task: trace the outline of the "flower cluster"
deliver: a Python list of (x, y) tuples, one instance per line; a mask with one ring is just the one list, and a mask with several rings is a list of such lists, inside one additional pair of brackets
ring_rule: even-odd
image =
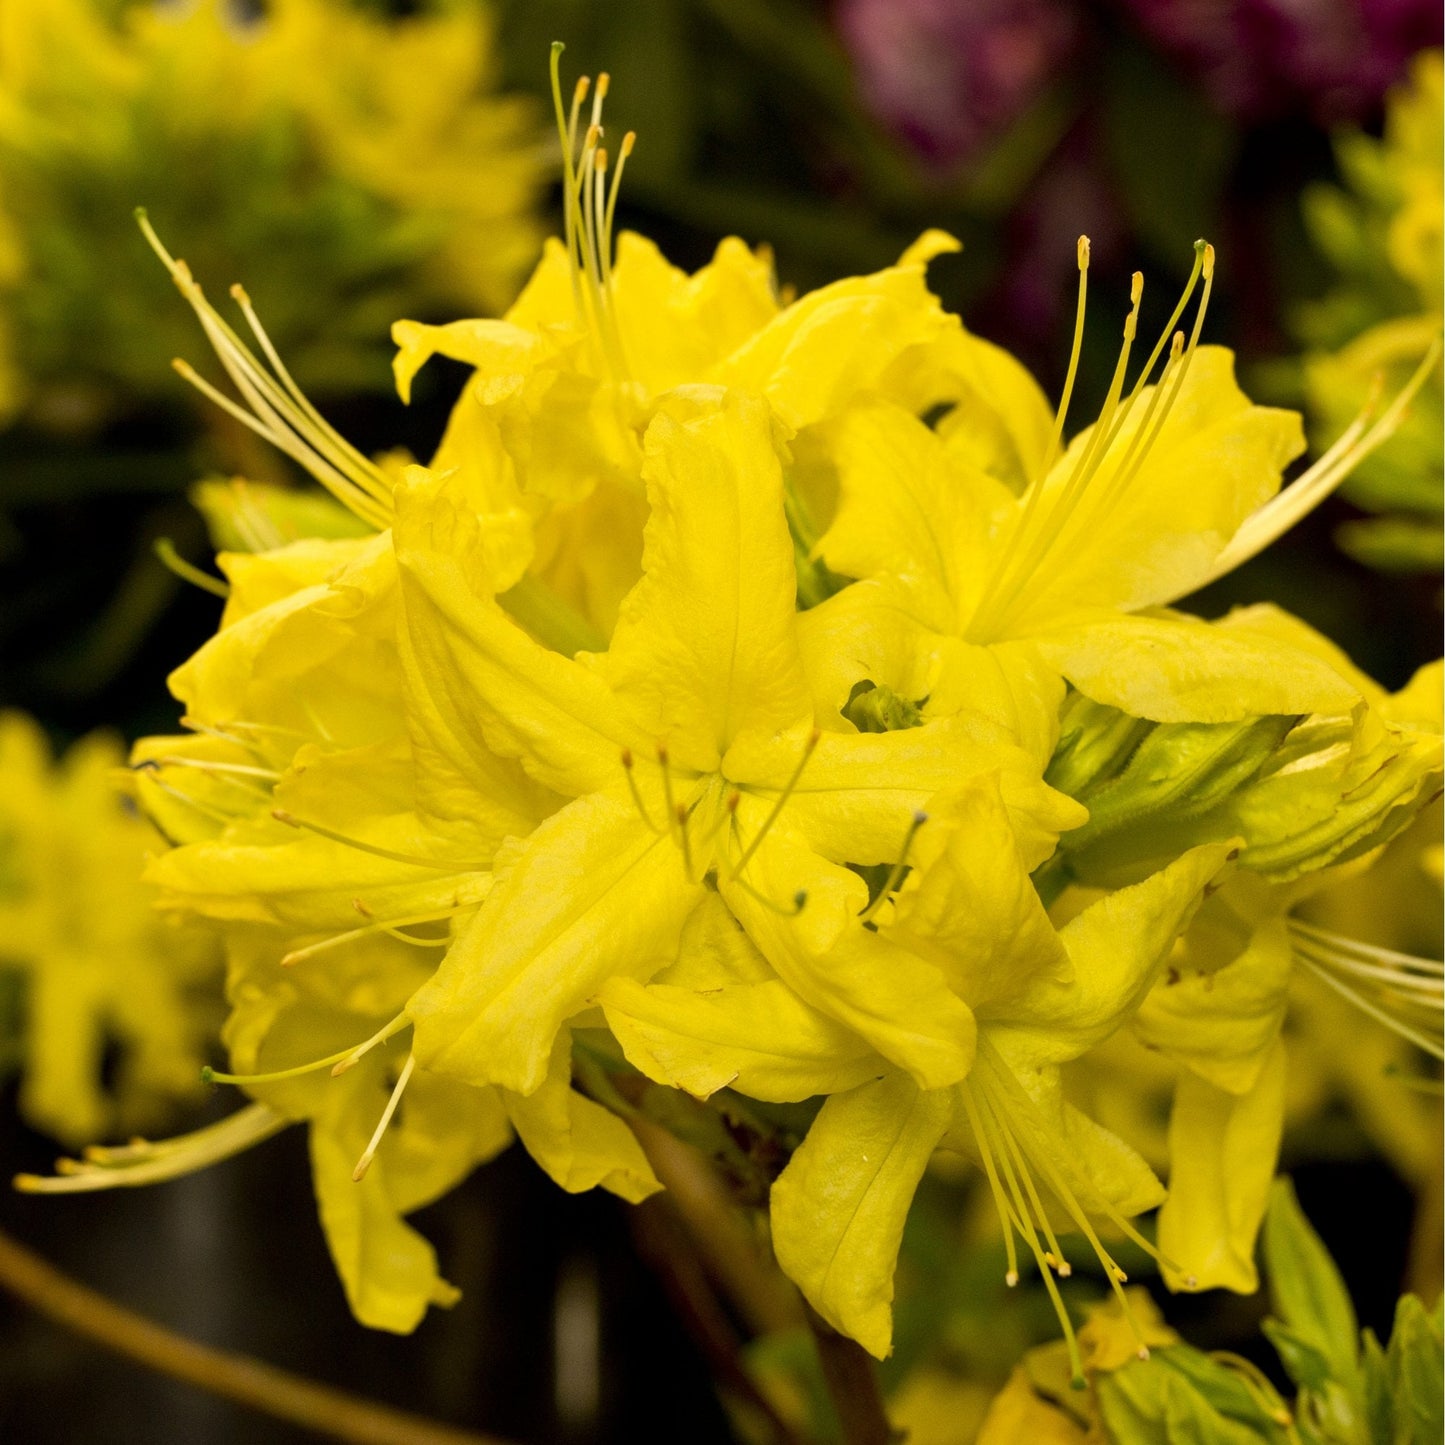
[[(1306, 195), (1306, 220), (1316, 243), (1336, 274), (1331, 291), (1301, 311), (1298, 330), (1311, 349), (1304, 362), (1305, 392), (1313, 421), (1327, 442), (1343, 432), (1382, 374), (1400, 380), (1440, 332), (1442, 313), (1442, 232), (1445, 228), (1445, 94), (1440, 51), (1421, 53), (1407, 80), (1389, 94), (1384, 138), (1346, 131), (1336, 143), (1337, 157), (1349, 189), (1318, 186)], [(1378, 516), (1346, 524), (1339, 537), (1346, 549), (1367, 563), (1402, 570), (1438, 570), (1441, 563), (1441, 475), (1444, 462), (1441, 373), (1437, 368), (1416, 409), (1389, 445), (1363, 465), (1347, 489), (1351, 499)]]
[[(41, 730), (23, 713), (0, 712), (0, 998), (0, 1069), (19, 1072), (19, 1106), (28, 1123), (71, 1145), (89, 1144), (113, 1132), (163, 1124), (178, 1102), (197, 1097), (200, 1062), (216, 1021), (204, 1003), (219, 973), (217, 950), (208, 930), (156, 915), (151, 890), (138, 880), (144, 861), (166, 844), (115, 787), (125, 759), (120, 740), (96, 733), (76, 743), (56, 762)], [(107, 1083), (107, 1053), (117, 1056)]]
[(136, 200), (153, 197), (168, 225), (185, 231), (200, 261), (252, 257), (258, 287), (264, 274), (273, 329), (310, 385), (373, 389), (376, 333), (403, 309), (497, 311), (508, 303), (540, 240), (532, 212), (543, 178), (531, 106), (493, 95), (494, 48), (486, 10), (477, 5), (388, 22), (346, 0), (271, 0), (262, 13), (224, 0), (162, 6), (150, 0), (13, 0), (0, 18), (0, 297), (6, 372), (0, 409), (70, 428), (104, 417), (119, 397), (160, 395), (153, 357), (167, 314), (164, 285), (127, 223)]
[[(1283, 922), (1299, 878), (1369, 857), (1439, 788), (1439, 709), (1393, 703), (1304, 625), (1266, 605), (1205, 622), (1170, 605), (1266, 546), (1393, 428), (1405, 399), (1348, 436), (1284, 491), (1283, 471), (1304, 447), (1296, 415), (1253, 405), (1235, 383), (1230, 353), (1201, 343), (1215, 259), (1201, 242), (1190, 281), (1141, 365), (1133, 366), (1144, 283), (1137, 277), (1117, 367), (1097, 418), (1065, 442), (1079, 347), (1057, 410), (1018, 363), (940, 309), (925, 271), (950, 238), (927, 233), (891, 268), (783, 302), (766, 256), (730, 239), (691, 277), (636, 234), (611, 242), (619, 179), (634, 138), (606, 144), (603, 77), (558, 104), (568, 224), (505, 319), (395, 327), (401, 395), (434, 353), (474, 368), (430, 465), (375, 464), (333, 431), (295, 385), (243, 292), (235, 292), (256, 350), (209, 303), (187, 266), (153, 243), (216, 348), (240, 400), (195, 378), (221, 406), (305, 467), (350, 519), (308, 530), (303, 511), (257, 487), (211, 493), (207, 506), (240, 547), (218, 558), (230, 588), (219, 632), (171, 678), (188, 733), (142, 741), (134, 757), (143, 805), (175, 844), (148, 871), (165, 910), (210, 919), (227, 937), (232, 1069), (253, 1103), (211, 1131), (95, 1163), (49, 1186), (77, 1190), (184, 1171), (299, 1120), (308, 1124), (320, 1212), (355, 1313), (366, 1323), (404, 1331), (452, 1293), (406, 1216), (516, 1137), (560, 1186), (640, 1198), (659, 1186), (628, 1117), (655, 1088), (807, 1124), (770, 1188), (771, 1240), (779, 1263), (822, 1317), (881, 1357), (889, 1351), (894, 1263), (914, 1188), (937, 1150), (974, 1160), (997, 1205), (1013, 1281), (1035, 1263), (1073, 1340), (1057, 1281), (1073, 1268), (1058, 1236), (1081, 1234), (1134, 1320), (1105, 1232), (1160, 1250), (1131, 1220), (1166, 1197), (1141, 1155), (1066, 1099), (1063, 1070), (1131, 1023), (1182, 1065), (1161, 1259), (1176, 1285), (1251, 1287), (1229, 1263), (1260, 1220), (1274, 1151), (1258, 1146), (1283, 1073), (1277, 992), (1296, 940)], [(1439, 997), (1439, 977), (1400, 959), (1357, 963), (1375, 992)], [(1306, 953), (1346, 949), (1314, 929)], [(1080, 242), (1080, 333), (1090, 257)]]

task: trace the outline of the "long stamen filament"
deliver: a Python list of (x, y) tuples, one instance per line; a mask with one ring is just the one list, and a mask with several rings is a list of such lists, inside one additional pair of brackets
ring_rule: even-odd
[(918, 809), (913, 815), (897, 860), (893, 865), (879, 892), (858, 915), (860, 921), (866, 922), (898, 888), (906, 871), (911, 848), (918, 831), (928, 820), (928, 813)]
[(803, 753), (794, 771), (777, 797), (764, 822), (733, 867), (733, 876), (740, 874), (756, 853), (769, 831), (778, 819), (801, 778), (802, 774), (821, 739), (821, 731), (814, 727), (805, 743)]
[(360, 927), (330, 936), (312, 944), (288, 952), (279, 961), (282, 967), (289, 968), (318, 954), (359, 938), (378, 932), (386, 933), (404, 942), (425, 946), (445, 945), (448, 940), (419, 939), (399, 932), (404, 927), (444, 921), (469, 911), (475, 905), (466, 905), (441, 912), (435, 911), (388, 920), (379, 920)]
[(968, 1082), (964, 1081), (960, 1086), (960, 1092), (975, 1139), (978, 1144), (986, 1175), (1003, 1228), (1007, 1265), (1005, 1282), (1011, 1289), (1019, 1282), (1018, 1261), (1013, 1229), (1010, 1225), (1011, 1208), (1007, 1204), (998, 1175), (991, 1148)]
[(225, 599), (229, 598), (231, 588), (224, 580), (204, 571), (182, 558), (170, 537), (160, 537), (154, 542), (154, 552), (165, 567), (181, 579), (215, 596)]
[(629, 790), (635, 806), (646, 825), (656, 834), (660, 835), (665, 831), (653, 819), (642, 797), (633, 771), (634, 765), (634, 758), (630, 748), (623, 748), (621, 755), (621, 761)]
[(409, 1053), (375, 1130), (353, 1171), (352, 1177), (354, 1182), (360, 1182), (365, 1176), (380, 1145), (386, 1130), (390, 1124), (413, 1073), (415, 1065), (415, 1053)]
[(1090, 242), (1088, 236), (1079, 236), (1077, 246), (1077, 261), (1079, 276), (1076, 309), (1076, 316), (1069, 363), (1060, 402), (1040, 472), (1031, 491), (1036, 491), (1059, 455), (1063, 433), (1077, 375), (1083, 339), (1087, 296), (1087, 278), (1090, 261)]
[(358, 1065), (368, 1053), (411, 1025), (411, 1018), (403, 1012), (391, 1020), (369, 1038), (346, 1054), (332, 1069), (332, 1077), (338, 1077)]
[(1445, 1063), (1445, 1047), (1441, 1041), (1365, 998), (1361, 992), (1352, 988), (1306, 953), (1297, 950), (1295, 956), (1310, 972), (1356, 1007), (1394, 1033), (1439, 1060)]
[(1356, 422), (1313, 466), (1248, 517), (1218, 557), (1205, 583), (1216, 580), (1257, 555), (1305, 517), (1341, 484), (1359, 464), (1395, 433), (1412, 401), (1434, 369), (1441, 355), (1441, 340), (1437, 337), (1386, 412), (1366, 430), (1362, 424), (1372, 407), (1369, 401)]
[[(994, 1149), (1013, 1202), (1011, 1220), (1030, 1249), (1063, 1330), (1071, 1363), (1072, 1376), (1076, 1384), (1083, 1381), (1082, 1362), (1073, 1326), (1024, 1201), (1006, 1148), (995, 1138)], [(986, 1100), (980, 1095), (980, 1118), (997, 1125), (996, 1115), (991, 1119)]]
[(285, 825), (308, 831), (348, 847), (396, 862), (443, 872), (461, 871), (466, 872), (485, 871), (477, 862), (426, 858), (373, 845), (311, 821), (299, 818), (284, 809), (272, 809), (272, 817)]
[(255, 1102), (218, 1123), (186, 1135), (149, 1145), (141, 1141), (114, 1151), (89, 1151), (86, 1161), (57, 1160), (58, 1178), (23, 1174), (14, 1176), (13, 1185), (20, 1192), (53, 1194), (91, 1192), (120, 1187), (137, 1187), (187, 1175), (239, 1153), (286, 1129), (291, 1122), (264, 1105)]
[(288, 378), (284, 384), (268, 373), (236, 333), (213, 308), (185, 264), (170, 255), (141, 209), (135, 213), (142, 232), (196, 315), (229, 377), (252, 409), (251, 413), (231, 402), (184, 363), (175, 364), (183, 376), (216, 404), (295, 460), (349, 508), (372, 525), (382, 529), (389, 523), (390, 487), (384, 475), (338, 435), (308, 403), (301, 407), (287, 389), (295, 384)]

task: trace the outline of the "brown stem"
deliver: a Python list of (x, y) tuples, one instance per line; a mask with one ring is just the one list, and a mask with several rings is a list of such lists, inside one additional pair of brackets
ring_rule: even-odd
[(710, 1285), (687, 1228), (665, 1193), (643, 1202), (633, 1213), (633, 1231), (639, 1253), (658, 1275), (677, 1314), (704, 1355), (719, 1386), (761, 1417), (777, 1445), (803, 1445), (798, 1435), (777, 1412), (743, 1362), (736, 1331)]
[(1417, 1196), (1416, 1212), (1411, 1235), (1406, 1277), (1406, 1288), (1420, 1297), (1428, 1306), (1439, 1296), (1445, 1267), (1445, 1250), (1442, 1246), (1442, 1222), (1445, 1218), (1445, 1174), (1437, 1148), (1434, 1161)]
[(842, 1428), (844, 1445), (891, 1445), (896, 1438), (885, 1414), (873, 1360), (857, 1342), (837, 1332), (808, 1306), (808, 1322), (814, 1334), (825, 1379)]
[(639, 1113), (626, 1118), (660, 1182), (665, 1186), (710, 1274), (716, 1279), (751, 1330), (760, 1335), (793, 1328), (804, 1322), (799, 1293), (769, 1259), (714, 1168), (702, 1153)]
[(351, 1445), (507, 1445), (500, 1439), (454, 1428), (322, 1386), (242, 1355), (210, 1348), (168, 1330), (71, 1279), (0, 1231), (0, 1285), (48, 1318), (121, 1355), (211, 1393)]

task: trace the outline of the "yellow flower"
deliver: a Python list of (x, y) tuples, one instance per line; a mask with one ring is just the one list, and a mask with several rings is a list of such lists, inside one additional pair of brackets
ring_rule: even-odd
[[(1212, 252), (1204, 247), (1189, 288), (1129, 392), (1123, 391), (1143, 284), (1138, 276), (1122, 352), (1100, 417), (1058, 454), (1073, 375), (1051, 430), (1038, 389), (1020, 368), (994, 374), (994, 415), (1011, 415), (1012, 453), (979, 455), (973, 402), (966, 397), (934, 428), (894, 401), (853, 410), (831, 436), (841, 490), (837, 514), (815, 550), (834, 572), (861, 579), (806, 614), (803, 637), (823, 704), (840, 707), (862, 679), (925, 705), (923, 716), (943, 716), (959, 706), (988, 706), (1022, 737), (1048, 736), (1067, 681), (1086, 695), (1142, 719), (1213, 722), (1255, 715), (1348, 709), (1354, 693), (1321, 659), (1240, 625), (1218, 628), (1165, 607), (1253, 555), (1319, 500), (1399, 420), (1403, 399), (1367, 431), (1362, 421), (1311, 472), (1280, 494), (1281, 469), (1303, 446), (1296, 415), (1252, 405), (1234, 383), (1229, 352), (1197, 344), (1212, 274)], [(1187, 345), (1181, 331), (1168, 338), (1202, 274), (1205, 292)], [(1081, 323), (1088, 247), (1081, 242)], [(1167, 348), (1163, 373), (1150, 380)]]
[(1071, 1343), (1073, 1333), (1052, 1275), (1071, 1272), (1055, 1233), (1055, 1220), (1083, 1233), (1117, 1289), (1125, 1277), (1102, 1244), (1091, 1220), (1101, 1218), (1152, 1250), (1126, 1219), (1161, 1202), (1163, 1191), (1142, 1158), (1064, 1101), (1059, 1068), (1108, 1037), (1131, 1017), (1160, 973), (1172, 943), (1235, 848), (1229, 842), (1201, 846), (1147, 881), (1106, 896), (1056, 932), (1035, 892), (994, 780), (982, 779), (937, 799), (915, 846), (916, 867), (880, 914), (879, 937), (934, 964), (977, 1020), (977, 1054), (969, 1075), (951, 1088), (928, 1090), (898, 1072), (829, 1097), (772, 1193), (773, 1238), (780, 1262), (824, 1317), (881, 1357), (889, 1351), (893, 1268), (913, 1191), (936, 1147), (965, 1153), (988, 1177), (1007, 1244), (1010, 1284), (1018, 1280), (1015, 1233), (1034, 1257)]
[[(71, 1144), (89, 1143), (111, 1130), (149, 1124), (194, 1094), (204, 1045), (213, 1027), (201, 994), (217, 970), (214, 942), (203, 930), (164, 923), (153, 912), (151, 891), (139, 882), (142, 863), (161, 841), (118, 790), (123, 753), (115, 739), (96, 733), (75, 744), (57, 764), (39, 728), (21, 713), (0, 713), (0, 971), (17, 981), (26, 1001), (21, 1046), (20, 1110), (32, 1124)], [(102, 1065), (111, 1046), (119, 1048), (120, 1068), (114, 1085), (106, 1084)]]
[(722, 900), (780, 979), (811, 1007), (842, 1024), (932, 1087), (959, 1079), (970, 1065), (973, 1021), (937, 971), (856, 925), (867, 889), (842, 863), (876, 865), (896, 858), (914, 814), (943, 783), (985, 768), (1004, 768), (1009, 797), (1036, 842), (1077, 816), (1039, 781), (1038, 762), (957, 720), (908, 732), (860, 736), (813, 714), (797, 640), (793, 549), (785, 519), (775, 425), (764, 403), (710, 388), (677, 392), (660, 410), (644, 439), (650, 507), (643, 578), (625, 600), (608, 652), (571, 660), (535, 644), (493, 601), (475, 559), (481, 531), (434, 480), (401, 494), (398, 545), (404, 587), (408, 685), (425, 733), (453, 757), (486, 750), (517, 758), (538, 783), (574, 800), (541, 825), (509, 862), (481, 910), (411, 1005), (421, 1060), (460, 1077), (529, 1093), (541, 1085), (558, 1031), (618, 978), (645, 982), (676, 956), (689, 916)]
[[(1352, 1007), (1411, 1046), (1438, 1060), (1444, 1057), (1445, 987), (1442, 963), (1349, 938), (1289, 914), (1294, 908), (1372, 865), (1399, 824), (1386, 812), (1376, 837), (1362, 836), (1345, 862), (1326, 867), (1336, 855), (1324, 850), (1301, 877), (1288, 870), (1276, 881), (1240, 872), (1206, 903), (1169, 976), (1142, 1005), (1134, 1028), (1147, 1047), (1181, 1065), (1170, 1124), (1170, 1196), (1160, 1215), (1159, 1245), (1173, 1261), (1165, 1276), (1173, 1288), (1223, 1287), (1246, 1293), (1258, 1288), (1254, 1242), (1266, 1207), (1289, 1102), (1287, 1012), (1299, 974)], [(1417, 786), (1437, 790), (1440, 764), (1440, 666), (1431, 665), (1395, 697), (1358, 673), (1326, 642), (1295, 623), (1290, 629), (1301, 646), (1312, 647), (1357, 684), (1370, 709), (1358, 735), (1384, 735), (1376, 747), (1360, 746), (1356, 782), (1339, 801), (1341, 810), (1399, 757), (1415, 753), (1429, 768)], [(1260, 801), (1277, 812), (1298, 807), (1297, 822), (1314, 824), (1310, 777), (1337, 747), (1281, 770)], [(1379, 1068), (1398, 1053), (1370, 1033), (1352, 1043), (1353, 1066)], [(1400, 820), (1416, 815), (1422, 798), (1400, 803)], [(1320, 1011), (1306, 1005), (1302, 1022)], [(1381, 1071), (1376, 1086), (1390, 1087)]]

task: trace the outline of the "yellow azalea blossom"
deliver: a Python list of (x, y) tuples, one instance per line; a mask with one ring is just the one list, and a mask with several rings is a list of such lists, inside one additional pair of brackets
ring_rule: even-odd
[[(20, 988), (26, 1003), (20, 1044), (20, 1110), (33, 1125), (71, 1144), (89, 1143), (111, 1130), (147, 1124), (194, 1094), (205, 1043), (214, 1026), (201, 998), (218, 965), (213, 939), (201, 930), (156, 918), (151, 893), (139, 880), (142, 863), (162, 842), (118, 790), (123, 753), (116, 739), (92, 733), (55, 761), (40, 728), (19, 712), (0, 713), (0, 971)], [(104, 1057), (112, 1045), (119, 1048), (120, 1069), (112, 1086), (103, 1080)]]
[(556, 1034), (616, 977), (645, 982), (675, 956), (689, 916), (720, 898), (780, 978), (808, 1005), (843, 1025), (930, 1087), (957, 1081), (972, 1062), (972, 1017), (936, 968), (856, 926), (867, 888), (842, 862), (876, 865), (896, 858), (916, 810), (945, 783), (984, 769), (1003, 769), (1007, 794), (1040, 857), (1077, 814), (1039, 782), (1037, 761), (959, 719), (907, 732), (867, 735), (825, 730), (814, 715), (797, 639), (793, 548), (787, 529), (775, 422), (763, 402), (711, 388), (677, 392), (659, 411), (644, 440), (650, 505), (643, 578), (625, 601), (608, 652), (572, 660), (539, 647), (496, 604), (474, 559), (483, 542), (477, 523), (450, 503), (443, 483), (424, 483), (401, 495), (399, 531), (410, 696), (446, 750), (514, 756), (539, 783), (573, 799), (520, 846), (434, 978), (410, 1003), (419, 1059), (436, 1069), (529, 1094), (543, 1083)]
[[(1039, 736), (1057, 710), (1064, 678), (1082, 693), (1137, 717), (1169, 721), (1221, 721), (1256, 714), (1342, 710), (1354, 701), (1350, 687), (1317, 657), (1243, 629), (1220, 629), (1166, 607), (1254, 554), (1337, 483), (1356, 459), (1390, 432), (1423, 373), (1377, 422), (1361, 422), (1306, 476), (1279, 494), (1282, 468), (1304, 445), (1297, 415), (1252, 405), (1234, 383), (1229, 352), (1197, 344), (1212, 273), (1212, 251), (1206, 247), (1169, 326), (1179, 319), (1201, 275), (1205, 290), (1188, 342), (1175, 331), (1161, 375), (1152, 379), (1169, 337), (1168, 327), (1127, 394), (1123, 390), (1143, 285), (1137, 276), (1122, 352), (1100, 417), (1058, 454), (1073, 374), (1050, 435), (1039, 430), (1043, 399), (1022, 369), (997, 373), (993, 381), (1017, 395), (1010, 413), (1016, 444), (1011, 458), (980, 458), (969, 434), (973, 403), (966, 398), (935, 428), (909, 408), (886, 399), (845, 416), (828, 438), (838, 467), (839, 510), (815, 551), (835, 573), (861, 579), (806, 614), (803, 637), (821, 689), (820, 705), (841, 706), (861, 680), (925, 704), (924, 716), (942, 716), (965, 702), (989, 706), (1022, 736)], [(1088, 248), (1081, 242), (1080, 324)]]
[[(554, 52), (554, 91), (565, 160), (566, 241), (551, 240), (531, 281), (502, 321), (468, 320), (435, 327), (404, 320), (395, 324), (397, 389), (408, 400), (415, 375), (434, 354), (477, 368), (454, 410), (446, 437), (431, 465), (474, 493), (484, 513), (524, 512), (536, 519), (532, 572), (606, 637), (622, 598), (638, 576), (646, 506), (642, 440), (658, 398), (682, 384), (714, 383), (761, 395), (796, 439), (788, 499), (795, 524), (806, 510), (809, 473), (824, 470), (811, 450), (829, 422), (876, 395), (926, 407), (935, 399), (926, 388), (941, 385), (951, 401), (969, 387), (968, 376), (996, 365), (991, 348), (966, 336), (924, 284), (927, 260), (957, 244), (936, 231), (923, 236), (893, 268), (821, 288), (789, 305), (780, 303), (769, 257), (732, 237), (721, 242), (711, 263), (690, 276), (669, 264), (649, 239), (627, 231), (611, 244), (617, 189), (634, 137), (624, 136), (610, 169), (601, 124), (607, 77), (599, 77), (587, 123), (588, 79), (578, 82), (569, 116), (563, 109)], [(947, 351), (948, 369), (928, 360)]]
[[(1286, 1018), (1298, 973), (1354, 1007), (1357, 1012), (1437, 1060), (1445, 1056), (1445, 964), (1354, 940), (1289, 914), (1307, 899), (1369, 866), (1380, 854), (1378, 846), (1355, 861), (1323, 869), (1330, 855), (1322, 855), (1313, 873), (1274, 884), (1242, 871), (1205, 905), (1170, 976), (1143, 1002), (1134, 1029), (1150, 1049), (1181, 1064), (1170, 1127), (1170, 1197), (1160, 1215), (1160, 1245), (1177, 1264), (1165, 1270), (1174, 1288), (1224, 1287), (1247, 1293), (1258, 1287), (1253, 1246), (1265, 1210), (1287, 1112)], [(1394, 697), (1354, 669), (1341, 653), (1297, 623), (1287, 629), (1299, 646), (1312, 648), (1352, 681), (1367, 700), (1376, 728), (1394, 732), (1381, 751), (1406, 752), (1413, 744), (1434, 758), (1434, 789), (1439, 787), (1440, 664), (1429, 666)], [(1350, 1051), (1383, 1064), (1381, 1052), (1363, 1041)], [(1281, 775), (1277, 807), (1288, 795)]]
[(879, 937), (935, 964), (977, 1020), (977, 1056), (968, 1077), (949, 1089), (927, 1090), (898, 1072), (830, 1097), (773, 1191), (773, 1237), (779, 1260), (823, 1316), (881, 1357), (888, 1352), (894, 1264), (908, 1207), (928, 1159), (938, 1147), (964, 1152), (983, 1168), (993, 1192), (1008, 1246), (1010, 1284), (1018, 1279), (1015, 1232), (1034, 1256), (1067, 1332), (1069, 1323), (1052, 1276), (1070, 1272), (1054, 1230), (1082, 1231), (1117, 1286), (1123, 1277), (1095, 1233), (1094, 1217), (1136, 1234), (1123, 1221), (1158, 1204), (1164, 1193), (1147, 1165), (1125, 1144), (1069, 1105), (1062, 1094), (1060, 1066), (1097, 1045), (1130, 1019), (1157, 977), (1177, 935), (1234, 851), (1233, 843), (1203, 845), (1144, 882), (1108, 895), (1056, 931), (1033, 888), (994, 779), (984, 778), (936, 798), (914, 848), (915, 868), (879, 916)]

